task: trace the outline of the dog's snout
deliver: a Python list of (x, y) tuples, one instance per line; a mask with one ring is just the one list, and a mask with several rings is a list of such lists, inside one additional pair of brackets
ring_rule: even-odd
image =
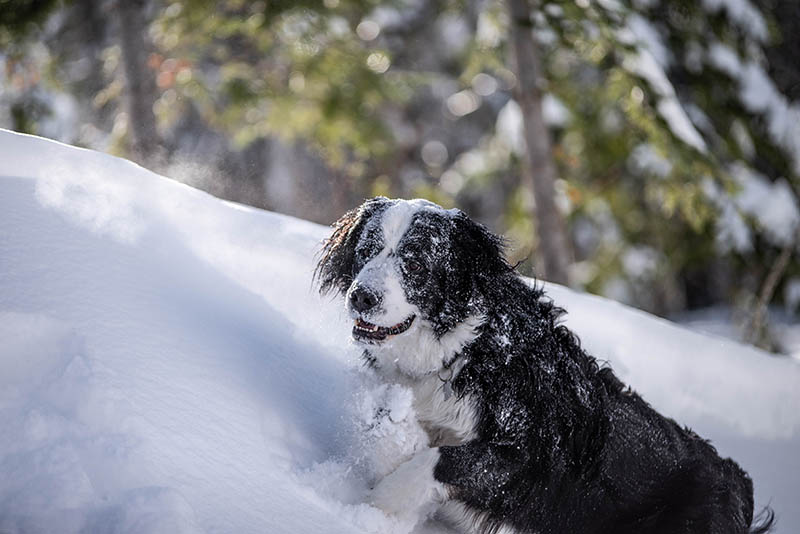
[(364, 287), (356, 287), (350, 294), (350, 302), (352, 309), (360, 313), (366, 312), (377, 306), (380, 300), (376, 294), (370, 290)]

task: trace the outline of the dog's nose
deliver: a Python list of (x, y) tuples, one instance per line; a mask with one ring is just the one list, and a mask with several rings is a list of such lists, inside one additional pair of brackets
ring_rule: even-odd
[(379, 303), (379, 299), (377, 295), (368, 289), (363, 287), (357, 287), (350, 293), (350, 303), (352, 308), (356, 311), (362, 313), (368, 311), (373, 308)]

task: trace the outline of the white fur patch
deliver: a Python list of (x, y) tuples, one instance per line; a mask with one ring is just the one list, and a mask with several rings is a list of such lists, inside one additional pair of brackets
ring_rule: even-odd
[(384, 282), (383, 305), (386, 314), (381, 319), (385, 322), (385, 326), (390, 326), (400, 323), (412, 315), (420, 315), (420, 310), (416, 307), (408, 302), (400, 281), (401, 274), (398, 266), (394, 258), (386, 258), (386, 265)]
[(375, 357), (381, 371), (391, 377), (395, 373), (409, 377), (421, 377), (441, 371), (445, 363), (449, 363), (455, 355), (478, 336), (478, 329), (483, 322), (483, 317), (473, 316), (467, 318), (450, 331), (438, 338), (430, 326), (419, 316), (407, 331), (391, 338), (381, 344), (370, 348), (371, 355)]
[(384, 212), (381, 222), (386, 248), (393, 251), (397, 246), (410, 225), (415, 214), (425, 209), (434, 210), (438, 212), (443, 212), (442, 208), (432, 202), (422, 199), (408, 200), (410, 201), (399, 200)]
[(436, 446), (448, 445), (452, 446), (462, 444), (475, 438), (477, 418), (476, 410), (470, 396), (460, 397), (446, 394), (445, 385), (437, 374), (417, 382), (412, 387), (414, 394), (414, 407), (418, 420), (428, 435), (431, 445)]

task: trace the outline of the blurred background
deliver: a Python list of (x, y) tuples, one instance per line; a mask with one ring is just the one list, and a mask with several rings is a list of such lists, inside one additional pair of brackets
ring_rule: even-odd
[(800, 4), (795, 0), (395, 0), (253, 1), (231, 0), (0, 0), (0, 126), (127, 157), (153, 170), (224, 198), (328, 224), (371, 195), (424, 197), (448, 207), (458, 207), (510, 240), (509, 254), (522, 273), (603, 295), (706, 331), (750, 342), (777, 353), (800, 357), (800, 208)]

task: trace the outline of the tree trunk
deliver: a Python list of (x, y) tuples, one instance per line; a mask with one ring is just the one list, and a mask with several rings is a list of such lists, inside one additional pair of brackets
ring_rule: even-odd
[(78, 21), (80, 25), (79, 30), (83, 45), (89, 55), (90, 71), (87, 84), (92, 98), (105, 86), (102, 71), (102, 62), (103, 40), (105, 33), (105, 22), (100, 12), (100, 3), (95, 0), (79, 0), (74, 4), (77, 12)]
[(507, 0), (511, 18), (513, 49), (516, 61), (517, 89), (517, 99), (521, 107), (527, 148), (528, 172), (532, 185), (536, 206), (535, 215), (539, 244), (537, 251), (542, 256), (544, 269), (538, 276), (549, 281), (566, 284), (568, 280), (567, 269), (570, 262), (570, 255), (564, 228), (564, 223), (555, 203), (555, 190), (556, 168), (552, 156), (550, 134), (544, 121), (542, 109), (542, 93), (540, 89), (541, 65), (536, 45), (532, 34), (531, 7), (527, 0)]
[(153, 108), (156, 95), (156, 88), (153, 73), (147, 64), (151, 44), (147, 41), (148, 30), (144, 12), (147, 6), (147, 0), (116, 0), (116, 10), (122, 60), (126, 82), (126, 100), (130, 138), (130, 147), (132, 158), (143, 165), (157, 167), (161, 153)]
[(103, 71), (103, 60), (102, 56), (106, 27), (108, 22), (101, 11), (101, 3), (96, 0), (79, 0), (74, 3), (74, 14), (70, 16), (71, 23), (77, 30), (80, 41), (79, 49), (84, 57), (88, 58), (90, 65), (89, 73), (85, 80), (81, 82), (78, 90), (82, 93), (80, 98), (81, 112), (87, 121), (101, 130), (112, 128), (110, 124), (103, 124), (110, 122), (108, 109), (98, 109), (94, 104), (94, 100), (107, 84)]

